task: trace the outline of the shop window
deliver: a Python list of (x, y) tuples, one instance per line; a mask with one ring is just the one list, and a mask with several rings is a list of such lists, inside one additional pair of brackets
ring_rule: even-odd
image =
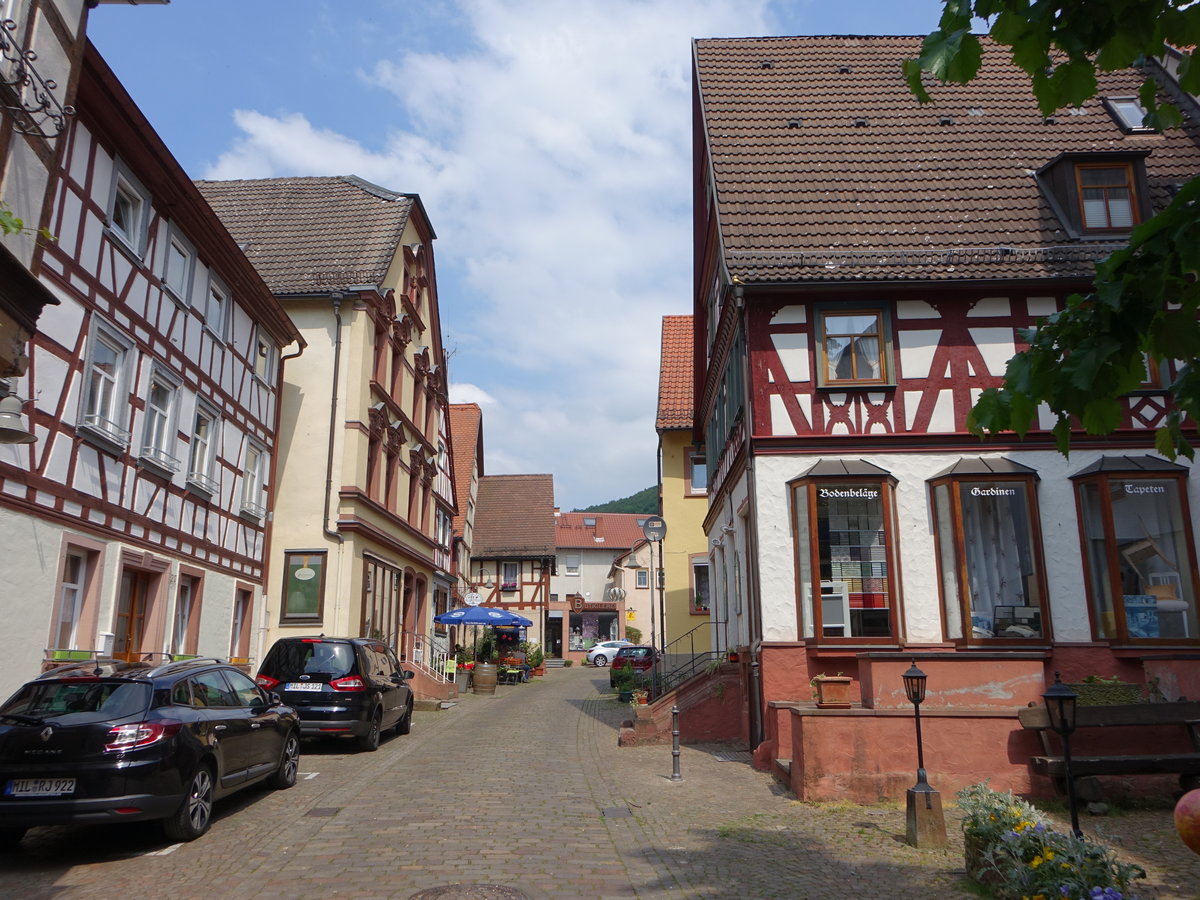
[(285, 553), (284, 569), (283, 606), (281, 613), (281, 622), (304, 620), (309, 621), (321, 620), (323, 613), (322, 606), (325, 572), (324, 568), (325, 556), (323, 552), (300, 551)]
[(1194, 641), (1199, 635), (1196, 602), (1196, 561), (1186, 493), (1186, 469), (1153, 457), (1108, 457), (1075, 475), (1087, 589), (1095, 638), (1119, 641)]
[(990, 460), (963, 460), (931, 483), (939, 577), (946, 639), (969, 644), (994, 641), (1042, 641), (1048, 638), (1049, 617), (1045, 602), (1044, 573), (1033, 470), (1002, 459)]
[(883, 470), (863, 461), (821, 461), (792, 485), (799, 562), (800, 590), (805, 634), (825, 640), (892, 641), (899, 590), (894, 574), (896, 532), (892, 499), (895, 480)]
[(892, 375), (889, 363), (890, 347), (890, 321), (885, 309), (866, 307), (852, 309), (837, 307), (823, 308), (817, 307), (816, 312), (818, 387), (844, 387), (882, 385), (891, 383)]

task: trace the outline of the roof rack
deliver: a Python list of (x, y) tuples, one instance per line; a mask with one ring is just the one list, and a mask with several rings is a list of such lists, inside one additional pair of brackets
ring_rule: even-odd
[(226, 660), (221, 659), (214, 657), (192, 657), (185, 659), (171, 660), (154, 667), (148, 674), (153, 677), (180, 665), (211, 664), (228, 664)]

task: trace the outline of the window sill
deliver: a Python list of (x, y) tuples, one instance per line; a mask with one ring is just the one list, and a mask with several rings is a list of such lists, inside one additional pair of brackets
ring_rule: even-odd
[(154, 474), (169, 480), (179, 469), (180, 464), (178, 460), (148, 448), (144, 448), (138, 462), (139, 467), (143, 468)]
[(122, 232), (110, 225), (106, 225), (104, 229), (105, 233), (111, 238), (115, 246), (133, 262), (139, 265), (144, 264), (144, 259), (143, 252)]
[(128, 449), (130, 436), (128, 432), (107, 429), (95, 424), (81, 423), (77, 427), (77, 433), (86, 441), (107, 451), (118, 455), (122, 454)]
[(188, 491), (193, 494), (204, 497), (206, 500), (210, 500), (217, 492), (219, 486), (206, 476), (198, 475), (193, 474), (187, 478), (185, 485)]
[(260, 525), (266, 517), (267, 513), (266, 508), (251, 504), (243, 504), (239, 511), (239, 516), (244, 519)]
[(894, 380), (886, 382), (851, 382), (830, 384), (826, 383), (820, 383), (816, 385), (816, 390), (835, 393), (840, 392), (858, 392), (895, 390), (898, 386)]

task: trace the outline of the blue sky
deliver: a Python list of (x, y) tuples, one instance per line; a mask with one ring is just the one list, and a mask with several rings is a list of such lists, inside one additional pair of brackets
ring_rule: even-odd
[(655, 415), (661, 316), (691, 312), (691, 131), (690, 40), (695, 37), (812, 34), (927, 34), (937, 23), (940, 1), (821, 3), (804, 0), (226, 0), (173, 0), (169, 6), (102, 5), (90, 14), (89, 35), (188, 173), (194, 178), (249, 178), (353, 173), (393, 190), (420, 193), (438, 236), (435, 252), (452, 401), (482, 404), (487, 473), (553, 473), (557, 502), (565, 511), (626, 496), (657, 481)]

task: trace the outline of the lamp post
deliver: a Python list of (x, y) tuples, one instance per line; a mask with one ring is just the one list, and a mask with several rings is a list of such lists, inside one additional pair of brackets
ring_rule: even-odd
[(940, 848), (946, 845), (946, 834), (940, 794), (928, 784), (924, 761), (920, 714), (920, 705), (925, 698), (927, 675), (913, 663), (902, 675), (906, 696), (914, 706), (918, 763), (917, 783), (907, 791), (906, 800), (907, 842), (916, 848)]
[(1061, 681), (1060, 672), (1055, 672), (1055, 682), (1042, 694), (1047, 710), (1051, 729), (1057, 733), (1062, 741), (1065, 782), (1071, 820), (1072, 832), (1076, 837), (1083, 836), (1078, 821), (1078, 814), (1075, 790), (1071, 770), (1070, 736), (1076, 726), (1076, 712), (1077, 694)]

